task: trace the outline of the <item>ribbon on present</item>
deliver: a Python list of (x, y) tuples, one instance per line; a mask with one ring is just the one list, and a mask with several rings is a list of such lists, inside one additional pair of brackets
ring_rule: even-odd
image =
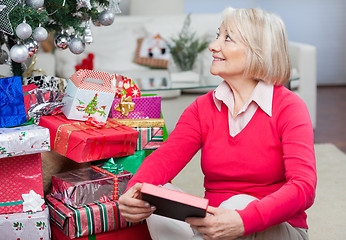
[(91, 167), (94, 171), (102, 173), (106, 175), (110, 175), (109, 176), (113, 177), (114, 182), (113, 183), (113, 200), (117, 200), (118, 198), (118, 178), (116, 174), (113, 174), (113, 173), (101, 168), (97, 166), (91, 166)]
[(114, 159), (112, 158), (110, 158), (101, 168), (108, 171), (109, 172), (110, 172), (117, 175), (118, 174), (124, 171), (124, 167), (120, 164), (115, 163)]
[(123, 116), (127, 116), (128, 114), (134, 110), (135, 105), (136, 104), (132, 102), (132, 97), (130, 96), (126, 97), (126, 95), (123, 95), (119, 104), (114, 107), (115, 112), (116, 111), (119, 111)]
[[(102, 144), (102, 148), (98, 155), (97, 159), (102, 159), (102, 155), (105, 144), (105, 135), (101, 133), (98, 129), (109, 129), (122, 130), (121, 126), (126, 126), (120, 124), (112, 119), (108, 119), (105, 126), (98, 128), (92, 125), (88, 125), (87, 123), (79, 121), (75, 121), (71, 123), (62, 124), (58, 127), (55, 138), (54, 143), (53, 150), (54, 150), (65, 157), (67, 153), (69, 140), (72, 133), (80, 131), (84, 132), (92, 136), (98, 136), (101, 134), (103, 137)], [(121, 153), (123, 153), (127, 144), (131, 143), (133, 136), (132, 134), (125, 134), (124, 142), (122, 146)], [(96, 148), (97, 142), (95, 138), (92, 143), (92, 147), (87, 149), (90, 151), (86, 154), (93, 156)], [(65, 122), (63, 115), (55, 115), (55, 117)], [(130, 135), (130, 139), (127, 138)], [(129, 147), (128, 150), (129, 152)]]
[(101, 128), (105, 126), (106, 124), (105, 122), (101, 122), (97, 121), (94, 117), (89, 117), (86, 121), (85, 120), (86, 124), (97, 127), (97, 128)]

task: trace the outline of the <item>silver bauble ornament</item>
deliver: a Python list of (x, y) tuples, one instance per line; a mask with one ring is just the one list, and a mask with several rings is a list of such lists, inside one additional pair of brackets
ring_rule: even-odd
[(24, 22), (20, 24), (19, 24), (16, 29), (16, 35), (21, 39), (26, 39), (30, 37), (32, 33), (32, 29), (30, 25), (25, 22)]
[(5, 50), (1, 49), (0, 54), (0, 64), (4, 64), (7, 63), (8, 59), (8, 54)]
[(104, 10), (104, 11), (100, 13), (98, 19), (103, 26), (107, 26), (111, 25), (114, 21), (115, 18), (115, 14), (111, 11), (108, 10)]
[(67, 49), (69, 45), (70, 40), (70, 36), (66, 33), (68, 32), (62, 32), (62, 33), (56, 36), (54, 42), (54, 43), (56, 47), (57, 48), (63, 50)]
[(33, 40), (28, 40), (24, 45), (26, 46), (28, 50), (29, 56), (30, 57), (38, 51), (39, 47), (39, 43), (37, 41)]
[(30, 7), (38, 9), (39, 8), (43, 6), (44, 4), (44, 0), (26, 0), (26, 5), (30, 6)]
[(33, 35), (33, 39), (36, 41), (40, 42), (46, 40), (48, 36), (48, 33), (46, 29), (42, 27), (38, 27), (34, 30)]
[(92, 22), (94, 25), (94, 26), (98, 27), (102, 26), (101, 21), (100, 23), (99, 19), (94, 19), (96, 20), (92, 20)]
[(79, 37), (74, 37), (70, 42), (69, 47), (70, 51), (75, 54), (81, 54), (85, 49), (85, 45)]
[(29, 54), (28, 50), (26, 46), (22, 44), (16, 44), (18, 45), (14, 45), (10, 50), (10, 57), (14, 62), (21, 63), (27, 60), (29, 56)]

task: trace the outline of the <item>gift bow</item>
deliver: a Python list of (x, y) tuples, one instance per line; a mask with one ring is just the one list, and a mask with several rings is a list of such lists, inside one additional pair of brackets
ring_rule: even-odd
[(104, 127), (106, 124), (105, 122), (101, 122), (97, 121), (94, 117), (90, 117), (85, 121), (87, 125), (96, 126), (94, 127), (100, 128)]
[(115, 163), (114, 159), (112, 158), (110, 158), (101, 168), (116, 175), (117, 175), (125, 170), (124, 169), (122, 165), (123, 164), (119, 164)]
[(134, 110), (135, 105), (136, 104), (132, 102), (132, 98), (131, 96), (125, 97), (127, 96), (123, 95), (120, 102), (117, 106), (114, 107), (115, 110), (120, 112), (123, 116), (127, 116), (128, 114)]

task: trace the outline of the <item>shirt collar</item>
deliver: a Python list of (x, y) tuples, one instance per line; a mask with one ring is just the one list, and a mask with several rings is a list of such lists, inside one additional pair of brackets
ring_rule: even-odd
[[(272, 116), (272, 108), (273, 90), (274, 88), (272, 84), (269, 84), (262, 81), (259, 81), (254, 90), (247, 104), (244, 106), (246, 111), (247, 106), (253, 101), (269, 116)], [(230, 102), (234, 104), (233, 101), (233, 93), (226, 81), (222, 81), (219, 86), (214, 90), (213, 95), (214, 102), (218, 110), (221, 111), (221, 107), (223, 102)]]

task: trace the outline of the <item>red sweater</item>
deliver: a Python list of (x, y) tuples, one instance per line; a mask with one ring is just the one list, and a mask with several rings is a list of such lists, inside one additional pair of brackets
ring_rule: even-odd
[(130, 182), (128, 187), (132, 186), (137, 182), (147, 182), (155, 184), (164, 184), (175, 177), (191, 159), (201, 147), (201, 164), (204, 175), (205, 198), (209, 199), (210, 205), (216, 207), (225, 200), (236, 194), (247, 194), (261, 199), (251, 203), (243, 210), (238, 210), (244, 224), (246, 235), (286, 221), (295, 227), (307, 228), (305, 210), (313, 204), (316, 185), (316, 171), (313, 136), (313, 131), (308, 111), (303, 101), (296, 95), (284, 87), (274, 87), (272, 111), (272, 117), (270, 117), (259, 108), (245, 128), (234, 137), (230, 136), (228, 126), (228, 108), (223, 105), (220, 113), (216, 108), (211, 92), (197, 98), (184, 112), (180, 118), (173, 132), (161, 147), (146, 158), (133, 178)]

